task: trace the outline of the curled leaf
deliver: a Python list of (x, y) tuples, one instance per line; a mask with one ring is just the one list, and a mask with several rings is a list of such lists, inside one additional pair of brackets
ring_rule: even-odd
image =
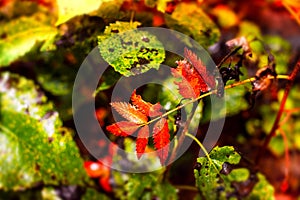
[(135, 89), (131, 96), (131, 101), (134, 106), (141, 112), (148, 116), (153, 117), (157, 116), (162, 114), (162, 112), (160, 111), (162, 108), (160, 104), (159, 103), (155, 104), (154, 105), (150, 103), (143, 100), (141, 96), (136, 94), (136, 90)]

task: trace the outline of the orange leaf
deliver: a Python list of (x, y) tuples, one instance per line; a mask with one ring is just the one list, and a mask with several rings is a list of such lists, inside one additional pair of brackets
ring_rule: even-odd
[(182, 60), (184, 61), (178, 61), (176, 62), (178, 65), (176, 69), (171, 69), (172, 75), (176, 78), (181, 78), (181, 82), (175, 82), (176, 86), (177, 84), (179, 88), (179, 93), (185, 98), (195, 98), (199, 96), (200, 94), (200, 78), (198, 74), (186, 60)]
[(163, 164), (165, 163), (168, 156), (168, 147), (170, 138), (168, 124), (166, 119), (165, 118), (161, 118), (154, 126), (153, 131), (153, 137), (155, 149), (157, 150), (157, 154), (160, 160), (161, 164)]
[(175, 82), (176, 85), (178, 85), (180, 94), (185, 98), (194, 98), (198, 97), (201, 93), (202, 92), (207, 92), (213, 88), (215, 88), (216, 84), (214, 76), (207, 70), (205, 65), (204, 64), (201, 60), (197, 58), (196, 54), (186, 48), (184, 50), (184, 54), (186, 58), (186, 59), (179, 61), (176, 62), (178, 66), (177, 67), (176, 69), (171, 69), (172, 75), (176, 78), (181, 78), (183, 79), (179, 82)]
[(128, 103), (122, 102), (110, 102), (111, 106), (123, 117), (129, 121), (134, 123), (137, 124), (143, 124), (147, 122), (148, 120), (147, 116), (132, 105)]
[(148, 143), (149, 132), (149, 128), (146, 124), (146, 126), (142, 127), (138, 133), (137, 139), (136, 142), (136, 146), (137, 158), (140, 159), (140, 157), (144, 154), (146, 147)]
[(131, 101), (132, 103), (139, 111), (148, 116), (153, 117), (157, 116), (162, 114), (162, 112), (160, 111), (162, 108), (160, 104), (158, 103), (154, 105), (150, 103), (143, 100), (141, 96), (136, 94), (136, 90), (134, 90), (131, 96)]
[[(215, 88), (216, 85), (215, 78), (207, 69), (203, 62), (199, 59), (198, 59), (197, 55), (192, 52), (192, 51), (185, 48), (184, 50), (184, 54), (185, 56), (188, 60), (194, 67), (201, 78), (199, 83), (205, 87), (201, 88), (203, 87), (200, 88), (202, 92), (206, 92), (211, 89), (214, 88)], [(200, 82), (204, 82), (205, 83), (202, 83)]]
[(125, 137), (134, 133), (139, 127), (139, 125), (132, 122), (125, 121), (121, 121), (113, 124), (106, 127), (107, 131), (108, 131), (114, 135), (117, 136), (123, 136)]

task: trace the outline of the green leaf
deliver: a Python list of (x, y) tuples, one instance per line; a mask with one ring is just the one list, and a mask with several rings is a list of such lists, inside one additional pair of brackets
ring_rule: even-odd
[(262, 37), (262, 35), (260, 29), (255, 23), (248, 21), (242, 21), (239, 26), (239, 31), (238, 36), (244, 36), (246, 37), (248, 41), (250, 41), (255, 38), (257, 38), (261, 39)]
[[(218, 199), (219, 195), (224, 196), (225, 191), (219, 192), (222, 194), (217, 193), (218, 188), (225, 188), (225, 184), (223, 181), (223, 183), (219, 181), (220, 179), (219, 174), (222, 168), (222, 165), (226, 162), (230, 164), (238, 164), (240, 160), (240, 155), (235, 152), (233, 147), (227, 146), (223, 147), (215, 147), (209, 154), (211, 159), (213, 163), (210, 163), (207, 157), (203, 157), (197, 158), (197, 162), (201, 165), (199, 172), (196, 168), (194, 171), (196, 180), (196, 185), (201, 192), (204, 196), (204, 197), (214, 199)], [(231, 192), (232, 188), (228, 187), (230, 188), (227, 188), (227, 192)], [(215, 167), (219, 170), (220, 171), (216, 171)]]
[(176, 200), (178, 199), (177, 192), (176, 188), (169, 183), (167, 182), (165, 183), (157, 184), (157, 187), (154, 188), (154, 192), (155, 196), (156, 196), (161, 200)]
[(105, 195), (106, 194), (100, 193), (100, 192), (90, 188), (87, 188), (86, 192), (85, 193), (82, 197), (81, 199), (84, 200), (109, 200), (110, 198)]
[(24, 55), (32, 49), (37, 42), (41, 42), (45, 41), (46, 43), (41, 48), (45, 50), (47, 49), (53, 40), (53, 39), (57, 34), (56, 28), (52, 27), (47, 21), (47, 17), (40, 14), (35, 15), (30, 17), (25, 17), (25, 16), (12, 20), (7, 23), (1, 23), (0, 35), (2, 36), (0, 40), (0, 67), (9, 65), (12, 62)]
[(250, 195), (246, 198), (244, 199), (249, 200), (257, 199), (268, 200), (275, 200), (274, 193), (274, 189), (272, 185), (270, 185), (270, 184), (266, 179), (261, 173), (258, 173), (257, 175), (259, 180), (257, 184), (254, 187)]
[[(173, 200), (178, 199), (177, 196), (177, 192), (176, 190), (170, 183), (166, 182), (162, 182), (162, 175), (164, 171), (165, 170), (161, 170), (159, 171), (150, 173), (136, 174), (126, 174), (127, 178), (126, 177), (127, 180), (124, 187), (116, 189), (116, 193), (118, 198), (126, 200), (145, 199), (151, 199), (158, 198), (162, 200)], [(113, 172), (116, 173), (120, 173), (118, 172)]]
[(278, 36), (272, 36), (266, 35), (268, 36), (264, 36), (264, 41), (270, 48), (271, 52), (275, 58), (276, 66), (276, 70), (277, 74), (284, 74), (288, 72), (288, 68), (289, 62), (291, 55), (291, 44), (283, 38)]
[[(235, 151), (233, 147), (227, 146), (222, 147), (215, 147), (210, 153), (210, 158), (212, 161), (211, 163), (207, 157), (202, 157), (197, 159), (197, 163), (200, 165), (200, 169), (195, 169), (194, 173), (196, 181), (196, 185), (204, 198), (205, 199), (217, 199), (224, 200), (229, 198), (232, 199), (239, 199), (242, 197), (248, 199), (265, 199), (264, 196), (265, 194), (268, 199), (273, 196), (274, 191), (273, 187), (269, 184), (261, 174), (252, 174), (251, 176), (249, 170), (245, 168), (237, 168), (233, 169), (232, 166), (238, 164), (241, 158), (239, 154)], [(255, 184), (250, 193), (246, 193), (240, 189), (238, 185), (251, 188), (251, 184)], [(258, 177), (258, 181), (254, 178), (252, 177)], [(197, 199), (201, 198), (199, 195)]]
[(3, 73), (0, 77), (1, 107), (0, 139), (1, 143), (0, 152), (0, 156), (1, 160), (0, 167), (1, 172), (0, 177), (0, 189), (7, 190), (18, 190), (26, 188), (31, 188), (42, 183), (46, 185), (83, 185), (88, 182), (88, 178), (83, 168), (83, 161), (80, 156), (77, 146), (73, 140), (71, 131), (62, 127), (62, 123), (59, 118), (57, 112), (53, 111), (52, 104), (47, 103), (46, 98), (36, 87), (33, 82), (21, 77), (7, 73)]
[(151, 189), (151, 187), (155, 181), (157, 184), (157, 177), (153, 174), (132, 174), (130, 177), (130, 178), (125, 186), (125, 190), (127, 191), (127, 198), (130, 199), (139, 199), (142, 195), (144, 190), (148, 188), (149, 189)]
[(190, 36), (195, 40), (201, 45), (202, 45), (206, 48), (211, 45), (215, 43), (219, 40), (220, 36), (220, 32), (218, 28), (214, 23), (203, 11), (196, 3), (192, 3), (181, 3), (177, 5), (174, 11), (171, 16), (166, 14), (165, 19), (168, 26), (178, 31)]
[[(145, 72), (153, 68), (158, 70), (160, 63), (164, 62), (165, 55), (164, 48), (161, 42), (154, 36), (145, 31), (133, 30), (129, 29), (133, 29), (140, 24), (137, 22), (129, 23), (131, 22), (116, 22), (116, 24), (110, 24), (104, 32), (106, 35), (98, 37), (99, 41), (98, 45), (100, 50), (101, 55), (114, 69), (116, 71), (125, 76), (130, 76), (140, 74)], [(121, 33), (116, 35), (114, 32)], [(105, 40), (102, 38), (105, 37)]]

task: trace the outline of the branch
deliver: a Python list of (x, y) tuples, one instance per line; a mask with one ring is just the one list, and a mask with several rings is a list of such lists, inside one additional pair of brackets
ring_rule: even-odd
[[(209, 92), (199, 96), (199, 97), (192, 99), (189, 101), (173, 109), (172, 109), (160, 116), (151, 120), (144, 124), (141, 124), (141, 126), (147, 125), (152, 123), (174, 112), (175, 112), (180, 109), (203, 98), (217, 93), (217, 90), (213, 90)], [(225, 90), (228, 89), (232, 88), (252, 82), (256, 80), (255, 77), (252, 77), (239, 82), (234, 83), (230, 85), (224, 87)], [(290, 76), (286, 75), (278, 75), (277, 74), (276, 79), (290, 79)], [(269, 79), (275, 79), (275, 77), (273, 76), (269, 77), (267, 78)]]
[(272, 137), (274, 137), (279, 126), (280, 119), (284, 111), (285, 104), (289, 93), (291, 89), (296, 76), (300, 69), (300, 61), (298, 61), (290, 76), (289, 77), (288, 82), (285, 89), (283, 97), (281, 102), (280, 107), (275, 120), (273, 124), (272, 128), (270, 132), (266, 138), (261, 149), (258, 153), (257, 157), (256, 158), (256, 162), (258, 163), (261, 156), (266, 149), (269, 144)]

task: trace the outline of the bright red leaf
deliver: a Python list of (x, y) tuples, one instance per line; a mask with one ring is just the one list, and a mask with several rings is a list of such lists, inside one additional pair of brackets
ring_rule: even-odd
[(168, 147), (170, 139), (168, 124), (166, 119), (165, 118), (161, 118), (155, 125), (153, 129), (153, 137), (155, 149), (157, 150), (157, 154), (162, 164), (165, 163), (168, 156), (169, 149)]
[(140, 159), (140, 157), (144, 154), (146, 147), (148, 143), (149, 133), (149, 128), (147, 125), (143, 127), (139, 130), (136, 142), (136, 146), (137, 158)]
[[(137, 136), (136, 143), (136, 149), (137, 157), (139, 160), (145, 152), (148, 143), (149, 135), (149, 126), (145, 125), (148, 121), (148, 117), (153, 117), (162, 115), (162, 106), (158, 103), (154, 105), (150, 103), (143, 100), (141, 96), (136, 94), (136, 90), (134, 90), (131, 96), (131, 103), (133, 104), (122, 102), (112, 102), (111, 105), (121, 116), (129, 121), (120, 121), (106, 127), (109, 132), (116, 136), (121, 136), (125, 137), (131, 135), (139, 129)], [(168, 154), (168, 148), (162, 148), (169, 144), (169, 140), (170, 138), (167, 120), (165, 118), (161, 118), (155, 125), (153, 129), (153, 133), (154, 145), (158, 152), (158, 156), (162, 164), (166, 161)]]
[(179, 65), (175, 69), (171, 69), (172, 75), (177, 78), (181, 78), (183, 79), (179, 82), (175, 82), (176, 85), (178, 85), (180, 94), (185, 98), (194, 98), (198, 97), (201, 93), (207, 92), (209, 91), (216, 86), (216, 84), (214, 76), (209, 72), (204, 64), (201, 60), (197, 58), (196, 54), (186, 48), (184, 50), (185, 59), (180, 61), (175, 62)]

